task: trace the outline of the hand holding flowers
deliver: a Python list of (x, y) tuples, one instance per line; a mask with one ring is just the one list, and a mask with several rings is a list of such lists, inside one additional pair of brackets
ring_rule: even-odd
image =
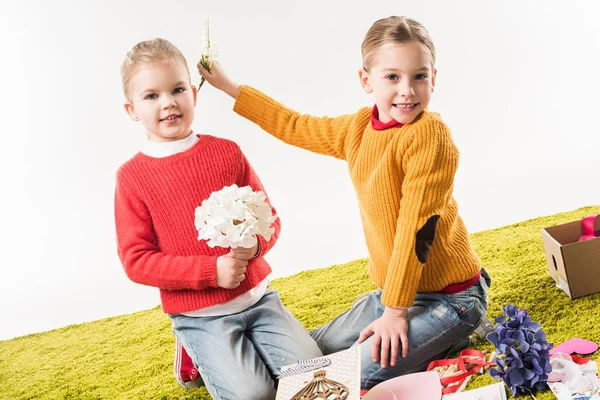
[(217, 60), (217, 53), (215, 44), (210, 40), (208, 20), (206, 21), (202, 40), (202, 44), (203, 48), (201, 58), (197, 65), (198, 71), (201, 76), (200, 84), (198, 90), (201, 88), (205, 81), (207, 81), (214, 87), (228, 94), (235, 99), (239, 92), (240, 85), (229, 78), (225, 73), (219, 62)]
[(257, 235), (263, 236), (268, 242), (275, 230), (270, 226), (278, 217), (272, 214), (272, 209), (266, 201), (266, 196), (262, 191), (254, 192), (251, 187), (247, 186), (241, 188), (234, 184), (212, 193), (195, 211), (195, 226), (198, 231), (198, 240), (207, 240), (208, 247), (228, 247), (232, 250), (226, 255), (219, 257), (217, 261), (217, 283), (218, 287), (233, 288), (239, 286), (244, 279), (248, 261), (256, 255), (259, 248)]
[(231, 252), (232, 256), (241, 260), (245, 260), (247, 261), (253, 258), (257, 255), (259, 248), (258, 241), (253, 247), (249, 248), (244, 248), (238, 247), (234, 249), (231, 250)]
[(213, 61), (210, 71), (203, 66), (201, 62), (197, 63), (198, 71), (204, 79), (215, 88), (224, 92), (235, 99), (239, 93), (240, 85), (231, 79), (224, 71), (221, 65), (218, 61)]
[(245, 279), (245, 275), (247, 268), (248, 261), (237, 258), (235, 258), (232, 252), (217, 258), (217, 265), (216, 282), (218, 287), (229, 289), (233, 289), (239, 286)]

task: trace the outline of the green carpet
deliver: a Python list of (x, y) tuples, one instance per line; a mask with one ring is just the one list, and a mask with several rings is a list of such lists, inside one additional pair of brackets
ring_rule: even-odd
[[(211, 399), (204, 388), (190, 393), (179, 387), (172, 375), (174, 342), (168, 318), (157, 307), (150, 310), (78, 325), (73, 325), (44, 333), (29, 335), (6, 341), (0, 341), (0, 399), (20, 400), (29, 399), (162, 399)], [(541, 228), (576, 220), (588, 215), (600, 212), (600, 205), (551, 216), (539, 218), (492, 230), (476, 233), (471, 236), (473, 244), (493, 280), (488, 315), (492, 319), (501, 313), (500, 307), (510, 303), (529, 310), (532, 319), (541, 322), (550, 342), (560, 343), (572, 337), (581, 337), (600, 343), (600, 293), (573, 301), (556, 288), (546, 269), (546, 264), (540, 232)], [(349, 263), (301, 273), (291, 277), (274, 280), (271, 286), (279, 291), (284, 302), (309, 330), (321, 325), (348, 308), (360, 294), (373, 289), (368, 277), (366, 260), (357, 260)], [(494, 382), (488, 375), (482, 375), (473, 379), (468, 387), (473, 388)], [(553, 399), (553, 395), (547, 391), (536, 396), (538, 400)], [(477, 347), (481, 349), (494, 349), (490, 343), (480, 342)]]

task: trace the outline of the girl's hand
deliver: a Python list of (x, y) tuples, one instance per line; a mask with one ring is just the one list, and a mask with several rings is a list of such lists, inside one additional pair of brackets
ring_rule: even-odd
[[(407, 335), (408, 331), (407, 309), (400, 309), (387, 307), (381, 317), (374, 321), (361, 332), (358, 342), (361, 343), (373, 334), (373, 339), (371, 353), (373, 362), (379, 362), (382, 368), (388, 367), (388, 360), (390, 360), (389, 366), (395, 366), (398, 354), (398, 347), (401, 343), (402, 353), (402, 358), (406, 358), (408, 351), (408, 339)], [(381, 357), (379, 357), (379, 349), (381, 346)]]
[(200, 74), (202, 76), (206, 79), (206, 81), (214, 87), (226, 93), (235, 99), (239, 93), (240, 85), (230, 79), (225, 73), (223, 69), (218, 61), (213, 61), (210, 68), (210, 72), (204, 68), (200, 62), (198, 62), (197, 67)]
[(235, 258), (231, 252), (217, 258), (217, 267), (216, 280), (217, 286), (222, 288), (231, 289), (238, 287), (245, 278), (245, 274), (248, 261)]
[(258, 241), (257, 244), (251, 248), (243, 248), (239, 247), (234, 249), (231, 249), (231, 252), (232, 256), (238, 259), (242, 260), (247, 261), (253, 258), (257, 254), (258, 250)]

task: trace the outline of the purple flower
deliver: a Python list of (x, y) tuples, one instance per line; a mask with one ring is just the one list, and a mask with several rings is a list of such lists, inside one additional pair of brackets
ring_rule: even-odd
[(549, 360), (549, 351), (552, 347), (552, 343), (547, 342), (545, 333), (541, 328), (540, 324), (531, 320), (526, 309), (519, 310), (513, 304), (506, 307), (502, 307), (503, 315), (493, 319), (496, 324), (495, 331), (488, 334), (487, 339), (496, 347), (498, 355), (494, 358), (498, 368), (491, 368), (489, 372), (494, 379), (503, 379), (513, 395), (517, 396), (527, 394), (537, 390), (545, 389), (548, 376), (552, 369)]

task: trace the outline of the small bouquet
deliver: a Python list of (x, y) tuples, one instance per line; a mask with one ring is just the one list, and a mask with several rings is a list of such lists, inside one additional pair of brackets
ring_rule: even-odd
[(495, 318), (496, 326), (495, 331), (488, 334), (487, 339), (496, 347), (498, 354), (495, 359), (498, 368), (491, 368), (489, 372), (494, 379), (503, 379), (514, 396), (531, 394), (535, 391), (547, 388), (548, 375), (552, 370), (549, 358), (549, 351), (554, 344), (547, 342), (545, 333), (538, 322), (532, 322), (526, 309), (517, 310), (517, 306), (509, 305), (502, 308), (504, 315)]
[[(210, 70), (213, 61), (217, 60), (217, 50), (216, 46), (210, 39), (209, 19), (208, 18), (205, 20), (203, 32), (201, 37), (202, 47), (202, 53), (201, 57), (200, 62), (205, 69), (210, 72)], [(198, 90), (202, 87), (205, 81), (205, 77), (201, 77), (201, 80), (199, 85)]]
[(272, 214), (272, 209), (266, 201), (266, 196), (263, 191), (254, 192), (250, 186), (240, 187), (235, 184), (212, 193), (195, 211), (195, 226), (198, 231), (198, 240), (207, 240), (210, 247), (250, 248), (257, 244), (257, 234), (269, 241), (275, 229), (270, 226), (279, 217)]

